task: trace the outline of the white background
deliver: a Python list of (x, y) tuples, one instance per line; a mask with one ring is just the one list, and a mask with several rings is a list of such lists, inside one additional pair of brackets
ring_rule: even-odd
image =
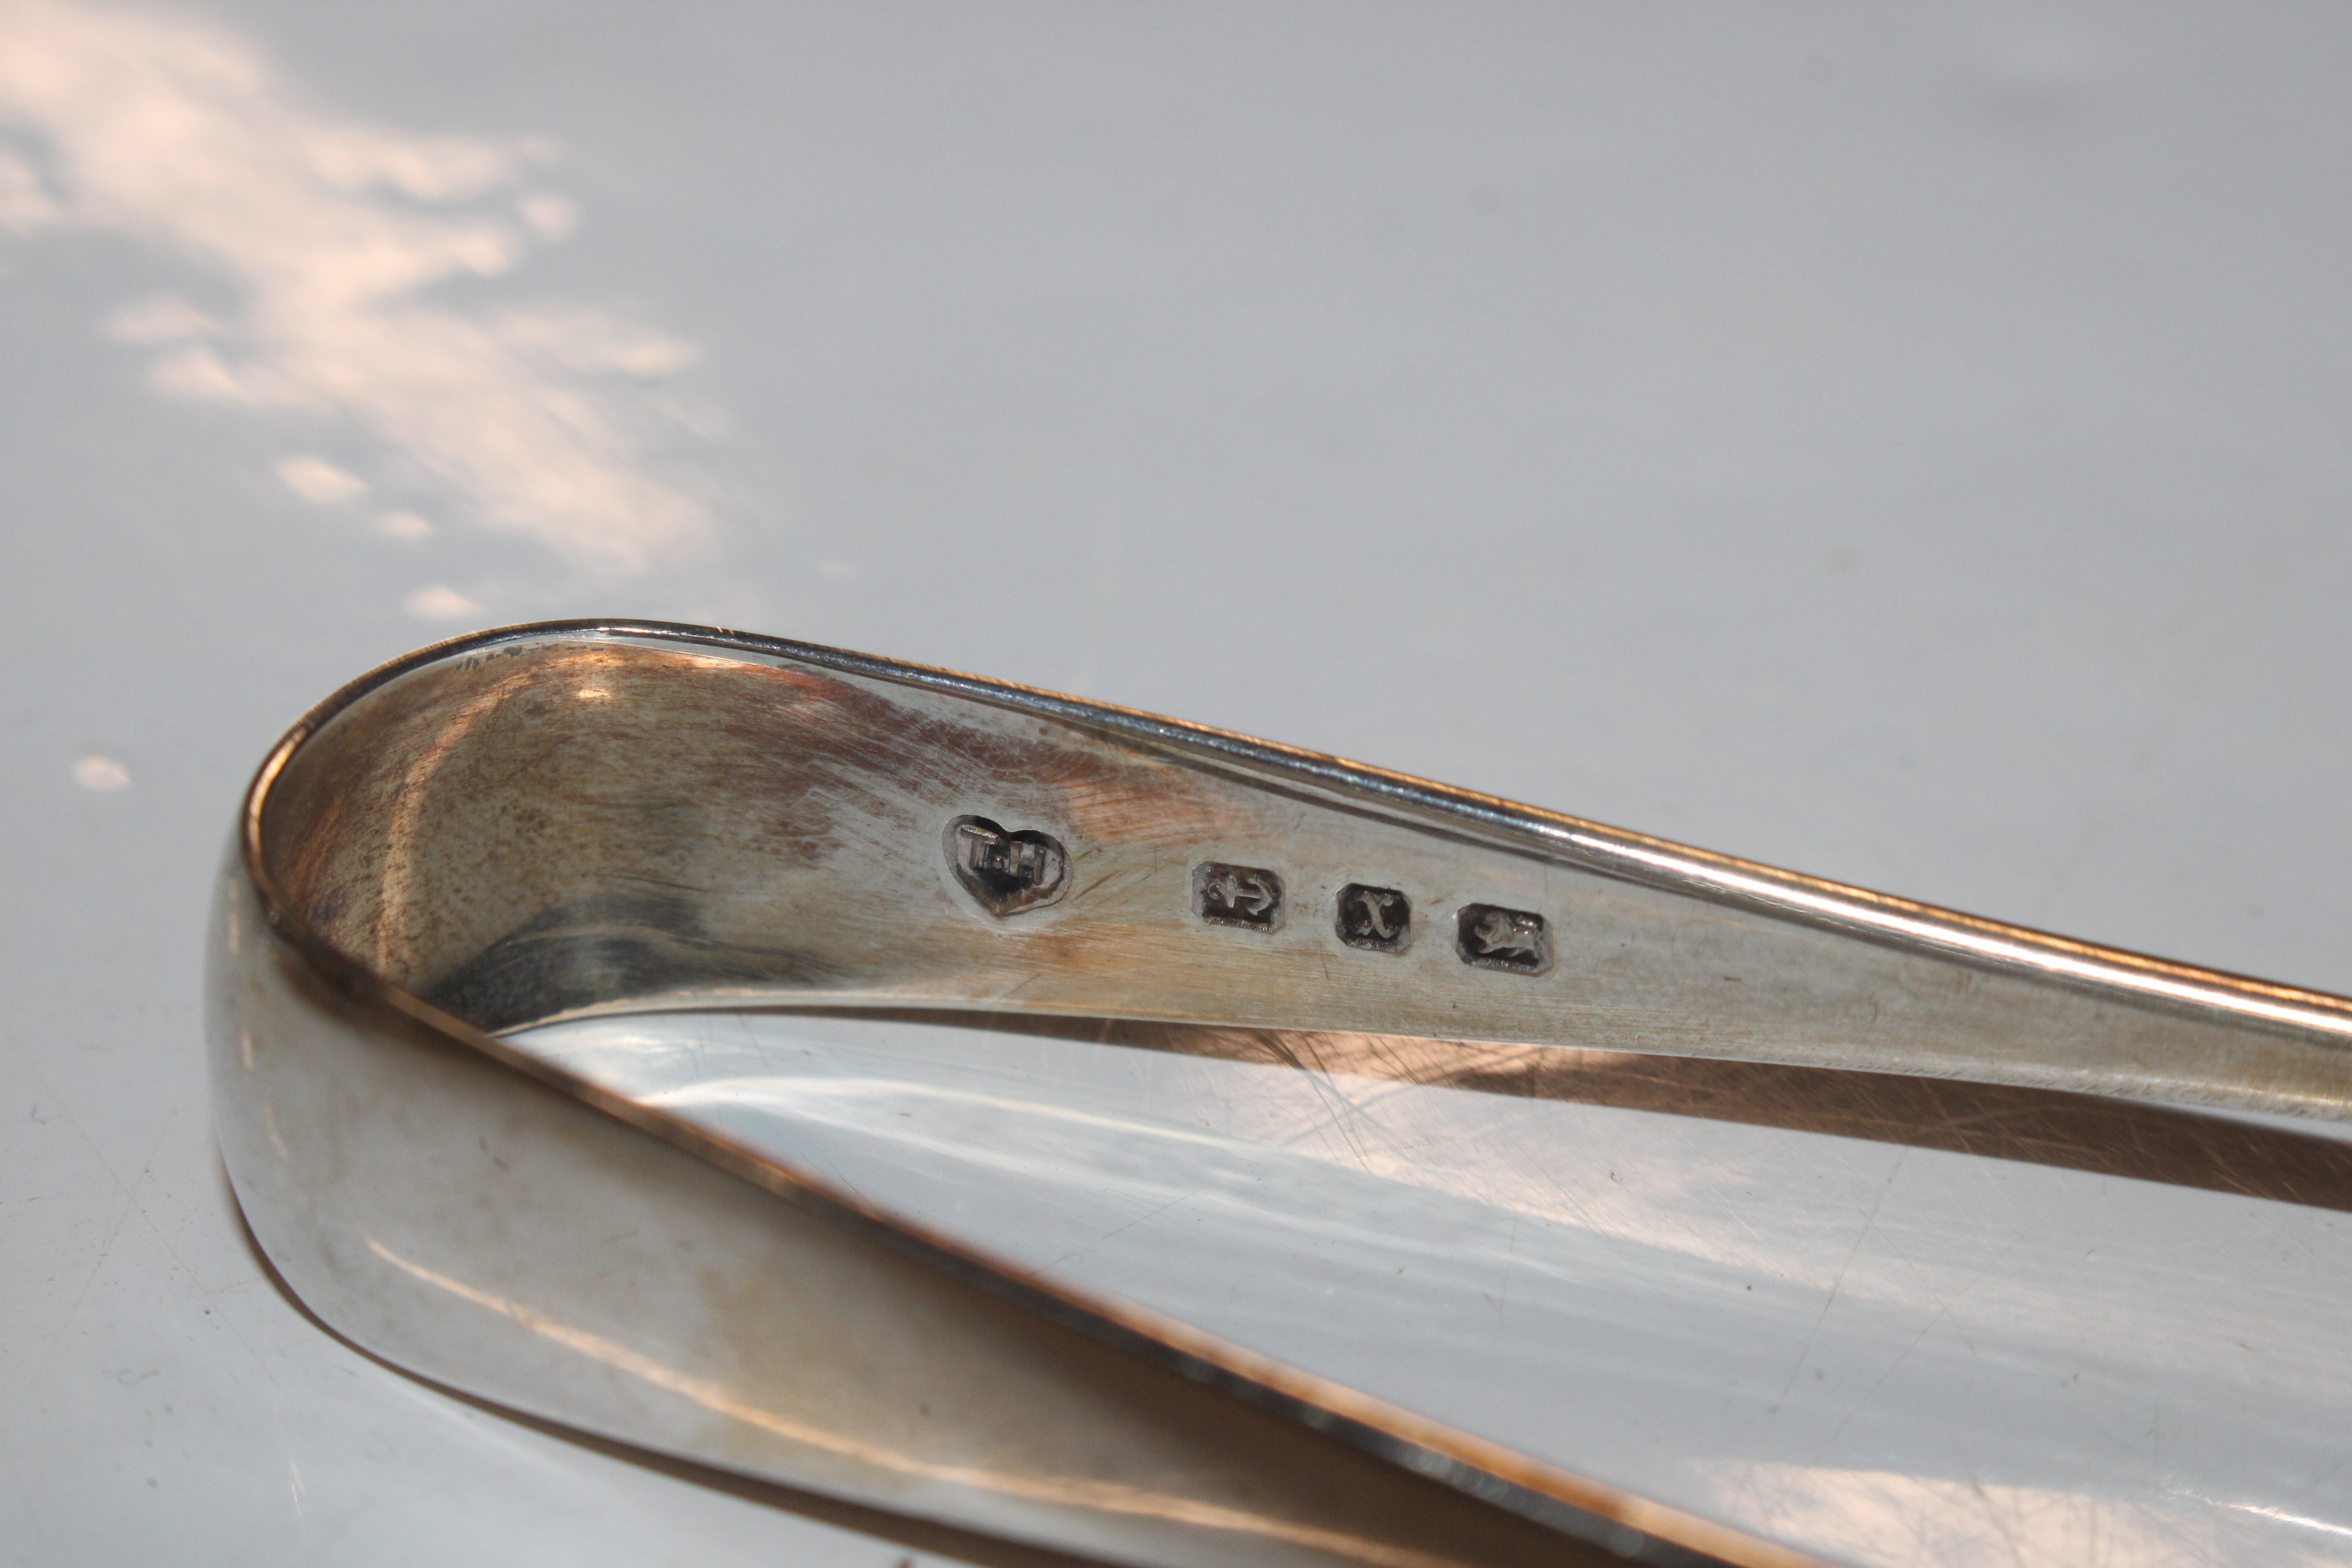
[[(2285, 980), (2352, 990), (2344, 506), (2352, 494), (2352, 230), (2344, 191), (2352, 16), (2318, 7), (1211, 6), (421, 4), (393, 7), (0, 0), (0, 1562), (895, 1563), (906, 1546), (632, 1465), (455, 1403), (357, 1356), (298, 1315), (247, 1253), (212, 1147), (195, 1023), (202, 904), (238, 788), (269, 741), (307, 705), (375, 661), (468, 626), (589, 613), (717, 622), (974, 670), (1257, 733), (1958, 908)], [(2321, 1521), (2288, 1538), (2320, 1559), (2352, 1542), (2284, 1478), (2271, 1503)], [(2008, 1561), (2061, 1550), (2012, 1520)]]

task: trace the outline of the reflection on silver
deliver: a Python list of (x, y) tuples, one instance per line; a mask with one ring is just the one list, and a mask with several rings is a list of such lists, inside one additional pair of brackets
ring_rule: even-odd
[[(692, 363), (692, 344), (598, 310), (546, 305), (467, 311), (434, 296), (449, 279), (503, 275), (570, 232), (577, 216), (568, 200), (533, 184), (554, 153), (544, 142), (413, 135), (324, 116), (305, 105), (251, 46), (191, 19), (58, 0), (12, 0), (0, 9), (0, 126), (28, 132), (37, 159), (0, 141), (0, 232), (94, 231), (121, 235), (198, 263), (241, 296), (235, 313), (214, 313), (173, 294), (130, 301), (107, 322), (118, 341), (152, 350), (151, 383), (168, 396), (347, 423), (488, 526), (538, 542), (579, 569), (601, 575), (635, 574), (708, 537), (713, 522), (702, 504), (649, 471), (645, 454), (670, 421), (652, 396), (614, 392), (613, 379), (656, 384)], [(350, 505), (369, 489), (366, 479), (308, 454), (289, 456), (278, 471), (295, 492), (321, 504)]]
[(1269, 1519), (1262, 1512), (1084, 1477), (1049, 1476), (937, 1464), (874, 1443), (849, 1437), (818, 1425), (786, 1418), (746, 1401), (734, 1385), (684, 1374), (665, 1362), (411, 1262), (370, 1237), (369, 1250), (418, 1281), (511, 1321), (523, 1329), (734, 1420), (764, 1428), (796, 1443), (837, 1454), (859, 1464), (999, 1495), (1072, 1507), (1091, 1512), (1157, 1519), (1326, 1552), (1335, 1557), (1383, 1568), (1461, 1568), (1460, 1558), (1393, 1545), (1350, 1532)]
[(2128, 1102), (1911, 1079), (1537, 1047), (1034, 1020), (1017, 1029), (971, 1016), (776, 1012), (586, 1018), (517, 1037), (536, 1056), (849, 1185), (877, 1205), (1068, 1285), (1119, 1296), (1312, 1372), (1681, 1507), (1730, 1518), (1843, 1562), (1970, 1565), (2286, 1562), (2352, 1508), (2352, 1485), (2323, 1479), (2352, 1377), (2340, 1323), (2352, 1256), (2331, 1234), (2352, 1198), (2352, 1142)]
[[(649, 1008), (911, 1005), (1423, 1038), (1434, 1062), (1492, 1063), (1498, 1046), (1776, 1061), (2340, 1115), (2352, 1004), (1982, 921), (1171, 721), (809, 646), (695, 628), (571, 623), (475, 636), (388, 667), (330, 700), (272, 752), (249, 798), (215, 952), (214, 1055), (225, 1150), (253, 1228), (291, 1286), (330, 1323), (402, 1364), (546, 1415), (670, 1452), (1131, 1562), (1521, 1560), (1593, 1542), (1655, 1561), (1794, 1562), (1784, 1551), (1438, 1425), (1143, 1307), (1097, 1298), (887, 1211), (802, 1157), (624, 1074), (583, 1072), (529, 1026)], [(1066, 894), (1010, 921), (976, 902), (953, 849), (955, 824), (1013, 825), (1066, 856)], [(1368, 952), (1327, 918), (1281, 921), (1276, 900), (1323, 911), (1370, 878), (1461, 938)], [(1185, 1499), (1139, 1511), (1106, 1499)]]

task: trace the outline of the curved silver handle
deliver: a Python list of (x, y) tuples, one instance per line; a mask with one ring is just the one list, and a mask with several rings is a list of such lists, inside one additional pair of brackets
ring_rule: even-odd
[(582, 1079), (499, 1032), (603, 1011), (762, 1005), (933, 1006), (1561, 1046), (1870, 1069), (2338, 1116), (2348, 1102), (2352, 1003), (2030, 932), (1192, 725), (853, 654), (705, 628), (570, 622), (481, 634), (399, 660), (336, 694), (281, 741), (254, 782), (224, 888), (214, 957), (215, 1056), (225, 1151), (254, 1231), (289, 1284), (329, 1324), (395, 1362), (505, 1403), (667, 1453), (1133, 1562), (1502, 1563), (1604, 1550), (1651, 1562), (1795, 1563), (1780, 1549), (1554, 1470), (1129, 1307), (1044, 1286), (770, 1156)]

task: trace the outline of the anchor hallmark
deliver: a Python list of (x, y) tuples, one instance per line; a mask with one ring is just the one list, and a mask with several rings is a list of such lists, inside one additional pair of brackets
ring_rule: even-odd
[(966, 815), (948, 824), (944, 847), (956, 880), (982, 906), (1000, 918), (1053, 904), (1063, 896), (1068, 879), (1068, 855), (1060, 841), (1034, 828), (1013, 833), (989, 818)]
[(1337, 933), (1344, 943), (1361, 949), (1393, 953), (1402, 952), (1412, 939), (1412, 914), (1410, 900), (1399, 889), (1351, 883), (1340, 889), (1337, 902)]
[(1194, 909), (1207, 921), (1264, 931), (1277, 929), (1284, 918), (1284, 890), (1281, 877), (1265, 868), (1211, 862), (1197, 866), (1193, 874)]
[(1544, 973), (1553, 962), (1549, 924), (1541, 914), (1475, 902), (1463, 907), (1458, 913), (1457, 952), (1465, 962), (1475, 966), (1533, 974)]

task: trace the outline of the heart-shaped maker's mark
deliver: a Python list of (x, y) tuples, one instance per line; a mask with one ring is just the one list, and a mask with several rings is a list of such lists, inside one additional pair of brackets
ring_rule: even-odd
[(1068, 857), (1061, 842), (1034, 828), (1012, 832), (987, 817), (965, 815), (947, 826), (944, 842), (949, 862), (959, 882), (988, 910), (1000, 918), (1049, 905), (1060, 900), (1068, 883)]

